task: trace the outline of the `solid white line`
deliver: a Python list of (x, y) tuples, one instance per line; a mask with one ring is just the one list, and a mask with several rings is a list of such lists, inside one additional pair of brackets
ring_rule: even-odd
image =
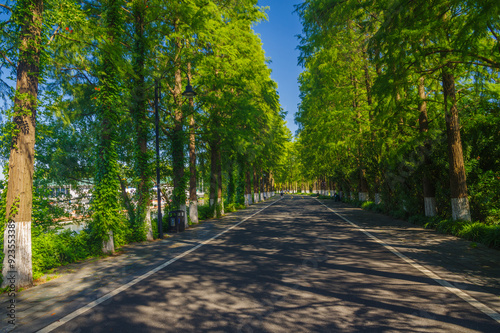
[(448, 290), (493, 319), (499, 323), (500, 323), (500, 314), (486, 305), (480, 302), (460, 289), (453, 285), (449, 282), (441, 278), (436, 274), (403, 254), (393, 247), (387, 244), (378, 238), (349, 220), (339, 213), (327, 206), (317, 199), (315, 198), (318, 202), (337, 215), (345, 221), (375, 241), (400, 258), (432, 279)]
[(204, 241), (179, 255), (167, 261), (153, 269), (142, 275), (110, 292), (94, 301), (93, 301), (69, 314), (55, 322), (36, 332), (39, 333), (47, 333), (65, 324), (75, 318), (83, 314), (89, 310), (104, 302), (129, 288), (147, 278), (166, 267), (190, 253), (207, 244), (232, 229), (238, 226), (247, 220), (258, 214), (272, 205), (282, 199), (278, 199), (251, 215), (234, 225), (209, 239)]

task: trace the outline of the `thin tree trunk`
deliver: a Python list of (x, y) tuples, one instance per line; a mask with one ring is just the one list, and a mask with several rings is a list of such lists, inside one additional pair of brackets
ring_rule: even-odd
[(217, 157), (217, 182), (218, 186), (217, 193), (217, 217), (224, 215), (224, 206), (222, 188), (222, 159), (221, 150), (219, 149), (216, 151), (218, 152)]
[(466, 177), (461, 140), (458, 110), (456, 103), (455, 79), (450, 65), (446, 65), (442, 71), (442, 78), (444, 98), (446, 126), (447, 132), (449, 165), (450, 191), (452, 210), (452, 218), (455, 220), (471, 220), (467, 191)]
[(217, 183), (218, 177), (217, 172), (218, 168), (217, 167), (218, 145), (216, 142), (212, 141), (210, 145), (210, 151), (211, 155), (210, 164), (210, 180), (209, 199), (209, 203), (210, 207), (214, 207), (216, 205), (217, 189)]
[(8, 222), (5, 229), (4, 238), (4, 257), (2, 273), (4, 277), (2, 285), (4, 287), (13, 285), (15, 290), (21, 287), (31, 286), (33, 282), (32, 267), (31, 232), (32, 200), (33, 174), (34, 168), (36, 116), (39, 76), (39, 67), (41, 47), (41, 35), (43, 4), (43, 0), (33, 0), (26, 3), (25, 12), (22, 13), (21, 38), (19, 50), (19, 60), (17, 65), (16, 96), (14, 103), (14, 124), (16, 130), (10, 150), (9, 165), (9, 173), (6, 202), (6, 215)]
[[(176, 37), (175, 42), (176, 53), (173, 61), (175, 66), (174, 75), (175, 83), (173, 89), (173, 96), (175, 105), (173, 115), (173, 120), (174, 124), (172, 132), (172, 151), (173, 185), (174, 189), (172, 197), (174, 206), (183, 211), (186, 218), (186, 199), (185, 195), (186, 183), (184, 179), (184, 161), (185, 157), (184, 146), (184, 140), (183, 117), (184, 117), (182, 109), (183, 99), (182, 93), (183, 89), (182, 82), (182, 73), (181, 68), (182, 64), (181, 59), (182, 41), (180, 37)], [(178, 30), (179, 19), (175, 18), (173, 22), (174, 30)], [(187, 228), (187, 221), (184, 220), (185, 225)]]
[(253, 171), (253, 185), (254, 189), (253, 196), (254, 203), (257, 203), (258, 201), (258, 196), (257, 198), (258, 192), (258, 180), (256, 170), (254, 166)]
[(252, 201), (251, 198), (251, 180), (250, 171), (247, 169), (245, 173), (246, 182), (245, 191), (245, 205), (248, 206), (250, 205)]
[[(431, 178), (431, 168), (432, 162), (429, 157), (431, 146), (429, 139), (426, 138), (424, 144), (421, 148), (421, 152), (423, 157), (424, 171), (422, 180), (423, 188), (424, 206), (425, 216), (435, 216), (437, 213), (437, 208), (435, 194), (435, 185)], [(425, 88), (424, 84), (425, 80), (422, 76), (419, 80), (418, 92), (420, 101), (419, 106), (419, 132), (426, 134), (428, 131), (428, 120)]]

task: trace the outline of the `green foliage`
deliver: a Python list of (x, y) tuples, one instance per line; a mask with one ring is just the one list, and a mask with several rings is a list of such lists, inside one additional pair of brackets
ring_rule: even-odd
[(230, 212), (234, 212), (238, 210), (244, 209), (247, 207), (243, 204), (239, 203), (232, 203), (225, 206), (225, 212), (229, 213)]
[(58, 234), (54, 231), (42, 231), (36, 227), (32, 229), (32, 252), (33, 278), (37, 279), (49, 270), (57, 267), (82, 260), (99, 253), (91, 250), (96, 247), (91, 245), (91, 238), (87, 231), (82, 231), (78, 234), (69, 230), (64, 231)]
[(214, 207), (209, 205), (201, 205), (199, 206), (198, 207), (198, 214), (199, 220), (203, 220), (210, 219), (214, 217)]
[[(81, 245), (93, 256), (101, 251), (102, 243), (113, 230), (115, 246), (145, 239), (147, 229), (144, 222), (147, 206), (151, 204), (153, 124), (149, 102), (154, 100), (154, 82), (160, 82), (160, 164), (162, 183), (175, 187), (169, 209), (177, 208), (184, 202), (188, 175), (181, 176), (186, 164), (186, 117), (194, 114), (197, 151), (202, 157), (206, 152), (206, 143), (214, 139), (223, 155), (220, 161), (222, 177), (221, 189), (228, 189), (227, 211), (242, 208), (246, 167), (257, 165), (271, 184), (271, 173), (280, 176), (285, 172), (286, 162), (281, 161), (286, 144), (292, 138), (284, 123), (285, 112), (280, 108), (276, 82), (272, 81), (260, 40), (251, 29), (252, 24), (266, 18), (263, 9), (253, 0), (231, 2), (197, 1), (158, 3), (116, 0), (81, 3), (45, 0), (41, 46), (41, 77), (38, 99), (35, 177), (33, 204), (34, 252), (36, 277), (42, 271), (87, 256), (73, 247)], [(19, 57), (21, 10), (28, 2), (17, 1), (12, 19), (0, 23), (0, 68), (15, 74), (15, 66)], [(88, 230), (82, 235), (57, 234), (57, 220), (75, 209), (89, 220)], [(85, 193), (85, 201), (92, 195), (90, 207), (69, 202), (70, 198), (57, 198), (54, 203), (49, 192), (52, 186), (71, 186), (76, 189), (83, 184), (92, 188), (91, 193)], [(1, 135), (1, 151), (7, 156), (14, 131), (13, 110), (8, 104), (2, 114)], [(185, 71), (189, 63), (191, 82), (198, 94), (193, 110), (180, 94), (186, 83)], [(209, 208), (200, 207), (201, 219), (223, 214), (221, 205)], [(0, 96), (12, 101), (16, 93), (5, 84), (0, 84)], [(207, 185), (210, 157), (197, 166)], [(128, 187), (136, 187), (135, 196), (128, 197), (122, 193)], [(233, 178), (225, 166), (234, 165)], [(77, 254), (71, 258), (70, 248)]]
[(409, 222), (416, 224), (422, 225), (426, 228), (431, 228), (443, 233), (454, 235), (470, 241), (477, 242), (493, 248), (500, 249), (500, 226), (496, 225), (491, 225), (481, 222), (459, 221), (454, 221), (450, 219), (442, 219), (438, 217), (431, 218), (420, 215), (410, 217)]
[(66, 212), (64, 208), (49, 198), (52, 189), (42, 185), (40, 186), (34, 186), (33, 191), (33, 198), (32, 221), (34, 227), (38, 227), (43, 230), (47, 230), (54, 227), (56, 224), (55, 220), (65, 217), (69, 220), (70, 218), (70, 214)]
[(307, 180), (328, 179), (335, 183), (335, 188), (346, 192), (360, 192), (367, 180), (370, 193), (380, 193), (387, 211), (400, 218), (423, 213), (423, 181), (427, 179), (427, 196), (435, 197), (440, 215), (446, 218), (451, 216), (450, 202), (451, 188), (457, 189), (458, 180), (450, 182), (449, 150), (445, 118), (443, 112), (445, 97), (442, 85), (442, 73), (453, 73), (457, 99), (456, 105), (460, 114), (468, 192), (473, 220), (492, 224), (498, 222), (500, 153), (498, 148), (499, 134), (498, 71), (500, 60), (498, 52), (491, 52), (497, 42), (498, 22), (492, 1), (437, 1), (431, 2), (379, 1), (359, 3), (355, 1), (308, 0), (296, 6), (304, 29), (300, 37), (300, 62), (305, 68), (299, 79), (302, 100), (296, 118), (299, 128), (297, 151), (301, 172)]

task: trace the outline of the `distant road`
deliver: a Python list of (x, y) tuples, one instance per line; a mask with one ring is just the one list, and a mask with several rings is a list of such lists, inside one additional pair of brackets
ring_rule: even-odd
[(375, 240), (331, 211), (314, 198), (295, 196), (285, 196), (256, 215), (176, 261), (71, 320), (63, 319), (54, 332), (357, 332), (500, 332), (500, 324), (467, 301), (451, 288), (447, 288), (416, 265), (412, 264)]

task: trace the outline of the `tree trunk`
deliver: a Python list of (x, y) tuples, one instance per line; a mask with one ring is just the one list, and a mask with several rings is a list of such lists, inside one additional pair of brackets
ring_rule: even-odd
[(467, 194), (466, 176), (462, 149), (458, 111), (456, 103), (456, 96), (454, 80), (455, 80), (451, 66), (447, 64), (442, 71), (442, 78), (444, 98), (446, 126), (447, 131), (449, 166), (450, 188), (451, 195), (452, 215), (453, 220), (463, 220), (470, 221), (471, 219)]
[(137, 208), (135, 213), (129, 211), (129, 217), (134, 229), (134, 234), (137, 241), (142, 241), (147, 235), (147, 229), (146, 216), (150, 201), (150, 181), (151, 175), (149, 171), (148, 148), (148, 129), (149, 123), (145, 90), (145, 78), (146, 38), (144, 34), (145, 27), (144, 18), (146, 9), (144, 3), (133, 2), (134, 26), (134, 49), (132, 62), (134, 71), (133, 82), (133, 96), (131, 113), (134, 119), (135, 131), (135, 174), (138, 180), (136, 185), (137, 189), (136, 195), (137, 201)]
[(96, 93), (95, 107), (99, 124), (98, 133), (95, 182), (93, 189), (92, 214), (92, 228), (93, 236), (102, 242), (101, 249), (107, 253), (114, 253), (113, 229), (116, 229), (122, 218), (121, 213), (122, 207), (119, 201), (119, 173), (118, 156), (116, 148), (117, 144), (117, 131), (120, 111), (123, 105), (119, 97), (120, 82), (119, 71), (117, 67), (121, 44), (119, 43), (121, 27), (119, 12), (120, 8), (117, 1), (111, 1), (103, 4), (102, 10), (108, 13), (102, 17), (107, 36), (107, 43), (100, 43), (99, 51), (102, 57), (102, 62), (98, 62), (99, 93)]
[(254, 166), (253, 171), (253, 185), (254, 189), (253, 196), (254, 203), (257, 203), (258, 201), (258, 180), (256, 170)]
[(250, 205), (252, 201), (251, 198), (251, 180), (250, 171), (247, 169), (245, 173), (246, 182), (245, 191), (245, 205), (248, 206)]
[(218, 149), (217, 160), (217, 182), (218, 186), (217, 195), (217, 217), (224, 215), (224, 206), (222, 188), (222, 158), (221, 151), (222, 150)]
[[(172, 134), (172, 157), (173, 179), (174, 193), (172, 197), (174, 206), (181, 209), (181, 206), (185, 205), (185, 192), (184, 171), (184, 135), (183, 124), (182, 101), (182, 74), (180, 68), (181, 64), (179, 62), (175, 71), (175, 77), (174, 98), (176, 101), (176, 107), (174, 111), (174, 124)], [(178, 47), (180, 50), (180, 42), (177, 40)]]
[(146, 237), (147, 241), (152, 241), (154, 240), (153, 235), (153, 228), (151, 218), (151, 210), (149, 206), (149, 204), (146, 208), (146, 213), (145, 220), (147, 228), (147, 232)]
[(2, 287), (13, 286), (16, 290), (21, 287), (31, 286), (33, 282), (32, 267), (31, 233), (32, 195), (34, 164), (34, 154), (36, 119), (36, 112), (39, 77), (39, 67), (41, 47), (41, 35), (43, 4), (42, 0), (27, 1), (21, 17), (23, 21), (21, 25), (21, 37), (19, 51), (19, 58), (17, 66), (16, 97), (14, 103), (14, 118), (15, 132), (10, 150), (9, 169), (6, 204), (6, 216), (8, 221), (4, 235), (4, 257), (2, 273), (4, 277)]
[(375, 194), (374, 195), (374, 203), (377, 204), (377, 205), (382, 203), (380, 191), (380, 179), (378, 175), (376, 177), (375, 175), (374, 190)]
[(118, 179), (120, 183), (121, 193), (123, 205), (124, 205), (126, 209), (130, 219), (133, 221), (134, 215), (135, 215), (134, 208), (132, 201), (129, 195), (126, 190), (126, 186), (125, 182), (122, 177), (122, 176), (119, 175)]
[[(196, 192), (197, 190), (197, 182), (196, 159), (196, 152), (195, 131), (195, 127), (194, 114), (191, 114), (189, 120), (190, 131), (189, 136), (189, 147), (190, 169), (189, 196), (190, 203), (189, 210), (189, 215), (192, 223), (198, 223), (198, 201)], [(189, 102), (191, 112), (194, 112), (194, 103), (192, 98)]]
[[(424, 206), (425, 216), (431, 217), (437, 215), (437, 208), (435, 194), (435, 186), (431, 176), (431, 168), (432, 162), (430, 159), (431, 144), (428, 138), (426, 138), (424, 144), (421, 148), (421, 153), (423, 157), (424, 170), (423, 179), (422, 177), (423, 188)], [(428, 128), (428, 118), (426, 104), (426, 98), (424, 82), (424, 77), (420, 77), (419, 80), (418, 92), (420, 101), (419, 106), (419, 131), (427, 136)]]
[(367, 201), (368, 201), (368, 193), (369, 189), (368, 188), (368, 184), (366, 178), (366, 171), (364, 168), (360, 168), (359, 173), (360, 188), (359, 193), (359, 200), (364, 202)]
[(265, 200), (264, 199), (264, 185), (265, 179), (263, 175), (262, 177), (262, 170), (259, 170), (259, 201)]
[(217, 173), (218, 169), (217, 167), (218, 145), (216, 142), (212, 141), (210, 145), (210, 151), (211, 155), (210, 164), (210, 180), (209, 199), (209, 203), (210, 207), (214, 207), (217, 201), (216, 202), (217, 194), (217, 183), (218, 177)]

